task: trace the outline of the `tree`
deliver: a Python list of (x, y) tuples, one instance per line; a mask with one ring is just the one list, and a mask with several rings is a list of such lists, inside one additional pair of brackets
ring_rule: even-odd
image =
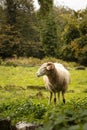
[(64, 31), (62, 34), (62, 42), (64, 43), (61, 50), (62, 52), (62, 58), (65, 60), (69, 60), (72, 61), (77, 59), (75, 58), (71, 47), (71, 42), (75, 39), (80, 37), (80, 32), (78, 28), (75, 24), (70, 24), (72, 23), (68, 24), (69, 25), (65, 26)]
[(55, 19), (55, 14), (53, 8), (53, 0), (47, 0), (49, 1), (45, 0), (38, 0), (38, 1), (40, 5), (40, 9), (39, 13), (40, 21), (39, 19), (40, 25), (40, 39), (42, 43), (43, 47), (44, 50), (46, 55), (49, 56), (56, 56), (57, 40), (57, 25)]
[(52, 56), (55, 57), (56, 56), (57, 42), (57, 25), (55, 19), (54, 13), (52, 12), (50, 12), (48, 16), (48, 18), (46, 18), (46, 22), (45, 25), (46, 23), (44, 30), (43, 28), (42, 37), (42, 41), (44, 48), (43, 46), (46, 55), (48, 56)]
[(69, 24), (66, 26), (62, 35), (62, 38), (65, 43), (68, 44), (73, 40), (76, 38), (80, 37), (80, 33), (78, 28), (75, 26), (77, 25), (75, 25), (71, 23), (72, 24)]
[(42, 17), (47, 17), (45, 16), (49, 14), (48, 13), (52, 10), (53, 6), (53, 0), (38, 0), (38, 2), (40, 5), (40, 13)]
[(80, 24), (79, 28), (82, 35), (86, 35), (87, 33), (87, 19), (83, 21), (80, 23)]
[(22, 41), (21, 38), (20, 32), (18, 30), (16, 26), (16, 10), (17, 10), (16, 6), (14, 2), (14, 0), (6, 0), (6, 4), (4, 10), (6, 17), (6, 19), (2, 19), (5, 21), (1, 24), (0, 37), (0, 55), (4, 58), (8, 57), (12, 57), (13, 55), (17, 55), (19, 45), (21, 42)]
[(19, 50), (18, 51), (19, 45), (22, 41), (20, 35), (20, 34), (17, 30), (13, 29), (16, 27), (14, 26), (12, 26), (8, 24), (4, 25), (2, 25), (2, 27), (0, 31), (0, 56), (3, 58), (11, 57), (15, 55), (17, 55), (17, 54)]
[(17, 8), (16, 10), (17, 7), (14, 1), (15, 0), (6, 0), (6, 7), (8, 8), (6, 8), (7, 22), (8, 24), (13, 25), (16, 23), (16, 16), (17, 12), (16, 14)]
[(78, 38), (71, 42), (72, 51), (74, 52), (74, 56), (78, 61), (81, 65), (82, 64), (87, 65), (87, 36), (83, 36), (79, 38)]
[[(38, 47), (35, 44), (35, 42), (38, 42), (38, 34), (36, 30), (36, 25), (35, 25), (37, 21), (35, 15), (33, 5), (33, 0), (6, 0), (5, 3), (4, 13), (6, 17), (7, 18), (2, 20), (5, 21), (2, 23), (0, 33), (0, 47), (1, 53), (0, 53), (3, 58), (4, 56), (4, 58), (13, 56), (14, 54), (18, 56), (30, 56), (35, 54), (32, 54), (35, 50), (30, 54), (29, 52), (32, 46), (32, 49), (36, 46), (36, 51)], [(39, 44), (38, 46), (40, 46)], [(32, 42), (32, 45), (31, 44)]]

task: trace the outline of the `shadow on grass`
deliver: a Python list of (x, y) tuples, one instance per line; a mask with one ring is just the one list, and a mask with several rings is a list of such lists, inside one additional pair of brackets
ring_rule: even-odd
[(26, 86), (21, 86), (11, 85), (7, 84), (9, 85), (1, 86), (0, 85), (0, 90), (3, 89), (7, 91), (18, 90), (27, 90), (25, 89), (29, 90), (27, 89), (38, 90), (42, 90), (46, 91), (46, 90), (45, 86), (34, 86), (30, 85), (25, 87)]
[(27, 89), (31, 89), (38, 90), (44, 90), (45, 91), (46, 90), (45, 86), (35, 86), (29, 85), (31, 86), (27, 86)]
[[(32, 90), (36, 90), (41, 91), (39, 90), (46, 91), (48, 90), (44, 87), (46, 86), (41, 86), (35, 85), (37, 86), (29, 85), (25, 87), (26, 86), (21, 86), (11, 85), (7, 84), (9, 85), (1, 86), (0, 85), (0, 90), (11, 91), (16, 90), (20, 90), (18, 91), (23, 90), (25, 90), (23, 91), (31, 89)], [(67, 93), (75, 93), (75, 90), (68, 90)], [(87, 93), (87, 89), (85, 89), (81, 92), (86, 93)]]

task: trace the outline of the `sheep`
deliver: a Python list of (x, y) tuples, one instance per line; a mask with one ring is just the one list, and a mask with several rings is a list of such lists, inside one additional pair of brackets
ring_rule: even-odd
[(60, 103), (60, 91), (62, 94), (63, 101), (65, 104), (65, 99), (64, 95), (68, 88), (68, 84), (70, 83), (70, 74), (68, 70), (61, 64), (60, 63), (46, 62), (48, 63), (43, 63), (39, 69), (38, 68), (37, 74), (36, 72), (37, 77), (43, 76), (43, 79), (45, 83), (46, 89), (48, 89), (50, 93), (49, 99), (49, 103), (48, 101), (49, 105), (51, 103), (53, 92), (54, 94), (54, 104), (56, 104), (56, 92), (58, 95), (58, 100)]

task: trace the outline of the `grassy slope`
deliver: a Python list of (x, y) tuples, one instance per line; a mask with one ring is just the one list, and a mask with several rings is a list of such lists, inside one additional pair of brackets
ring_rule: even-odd
[[(36, 72), (38, 68), (37, 66), (35, 67), (25, 67), (17, 66), (19, 67), (5, 66), (0, 66), (0, 117), (5, 117), (9, 116), (11, 117), (13, 122), (16, 122), (21, 120), (28, 121), (34, 121), (39, 122), (43, 121), (42, 117), (38, 114), (42, 113), (43, 116), (46, 110), (48, 114), (48, 112), (47, 109), (54, 111), (54, 108), (53, 104), (49, 107), (47, 104), (48, 98), (48, 94), (49, 94), (44, 88), (44, 84), (42, 78), (37, 78), (36, 76)], [(63, 108), (61, 107), (62, 106), (57, 106), (60, 110), (60, 107), (62, 108), (61, 109), (65, 109), (64, 107), (68, 108), (69, 110), (68, 106), (70, 107), (68, 103), (71, 102), (73, 107), (73, 101), (75, 105), (75, 103), (81, 99), (85, 99), (87, 96), (87, 70), (78, 70), (72, 69), (70, 70), (71, 76), (71, 83), (69, 86), (69, 90), (67, 94), (66, 93), (66, 98), (67, 102), (65, 107), (61, 102)], [(36, 89), (41, 86), (42, 89)], [(32, 117), (31, 115), (32, 113)], [(24, 112), (25, 111), (27, 112)]]

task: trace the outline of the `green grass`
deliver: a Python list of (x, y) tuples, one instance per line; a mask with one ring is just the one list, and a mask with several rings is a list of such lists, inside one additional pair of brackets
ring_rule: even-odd
[(8, 67), (0, 66), (0, 74), (1, 72), (0, 79), (0, 85), (4, 87), (4, 86), (11, 85), (20, 86), (25, 87), (29, 85), (33, 85), (37, 84), (36, 80), (37, 81), (35, 74), (35, 73), (37, 69), (37, 66), (36, 68), (32, 67)]
[[(40, 123), (47, 122), (48, 120), (48, 123), (47, 128), (45, 125), (45, 129), (49, 130), (53, 129), (50, 127), (55, 127), (55, 130), (58, 129), (56, 128), (61, 129), (63, 125), (64, 128), (68, 127), (69, 128), (73, 126), (78, 130), (83, 129), (85, 130), (85, 127), (87, 124), (87, 117), (86, 113), (87, 105), (87, 69), (85, 70), (75, 70), (73, 67), (70, 71), (71, 77), (71, 83), (69, 86), (68, 92), (66, 94), (66, 104), (64, 105), (61, 99), (61, 103), (55, 107), (54, 106), (53, 102), (51, 106), (48, 105), (48, 102), (49, 92), (45, 89), (42, 77), (41, 78), (37, 78), (36, 76), (36, 72), (38, 68), (38, 66), (31, 67), (19, 66), (13, 67), (15, 66), (7, 66), (1, 65), (0, 68), (0, 118), (5, 118), (9, 116), (12, 120), (13, 124), (19, 121), (26, 121)], [(73, 119), (72, 124), (72, 125), (68, 122)], [(55, 119), (58, 117), (61, 121), (59, 124), (59, 120)], [(55, 122), (53, 126), (51, 126), (52, 121)], [(80, 115), (82, 114), (84, 110), (84, 115)], [(77, 115), (77, 116), (74, 115), (78, 114)], [(62, 126), (59, 125), (62, 124)], [(68, 118), (67, 120), (65, 119)], [(77, 119), (77, 124), (76, 122)]]

